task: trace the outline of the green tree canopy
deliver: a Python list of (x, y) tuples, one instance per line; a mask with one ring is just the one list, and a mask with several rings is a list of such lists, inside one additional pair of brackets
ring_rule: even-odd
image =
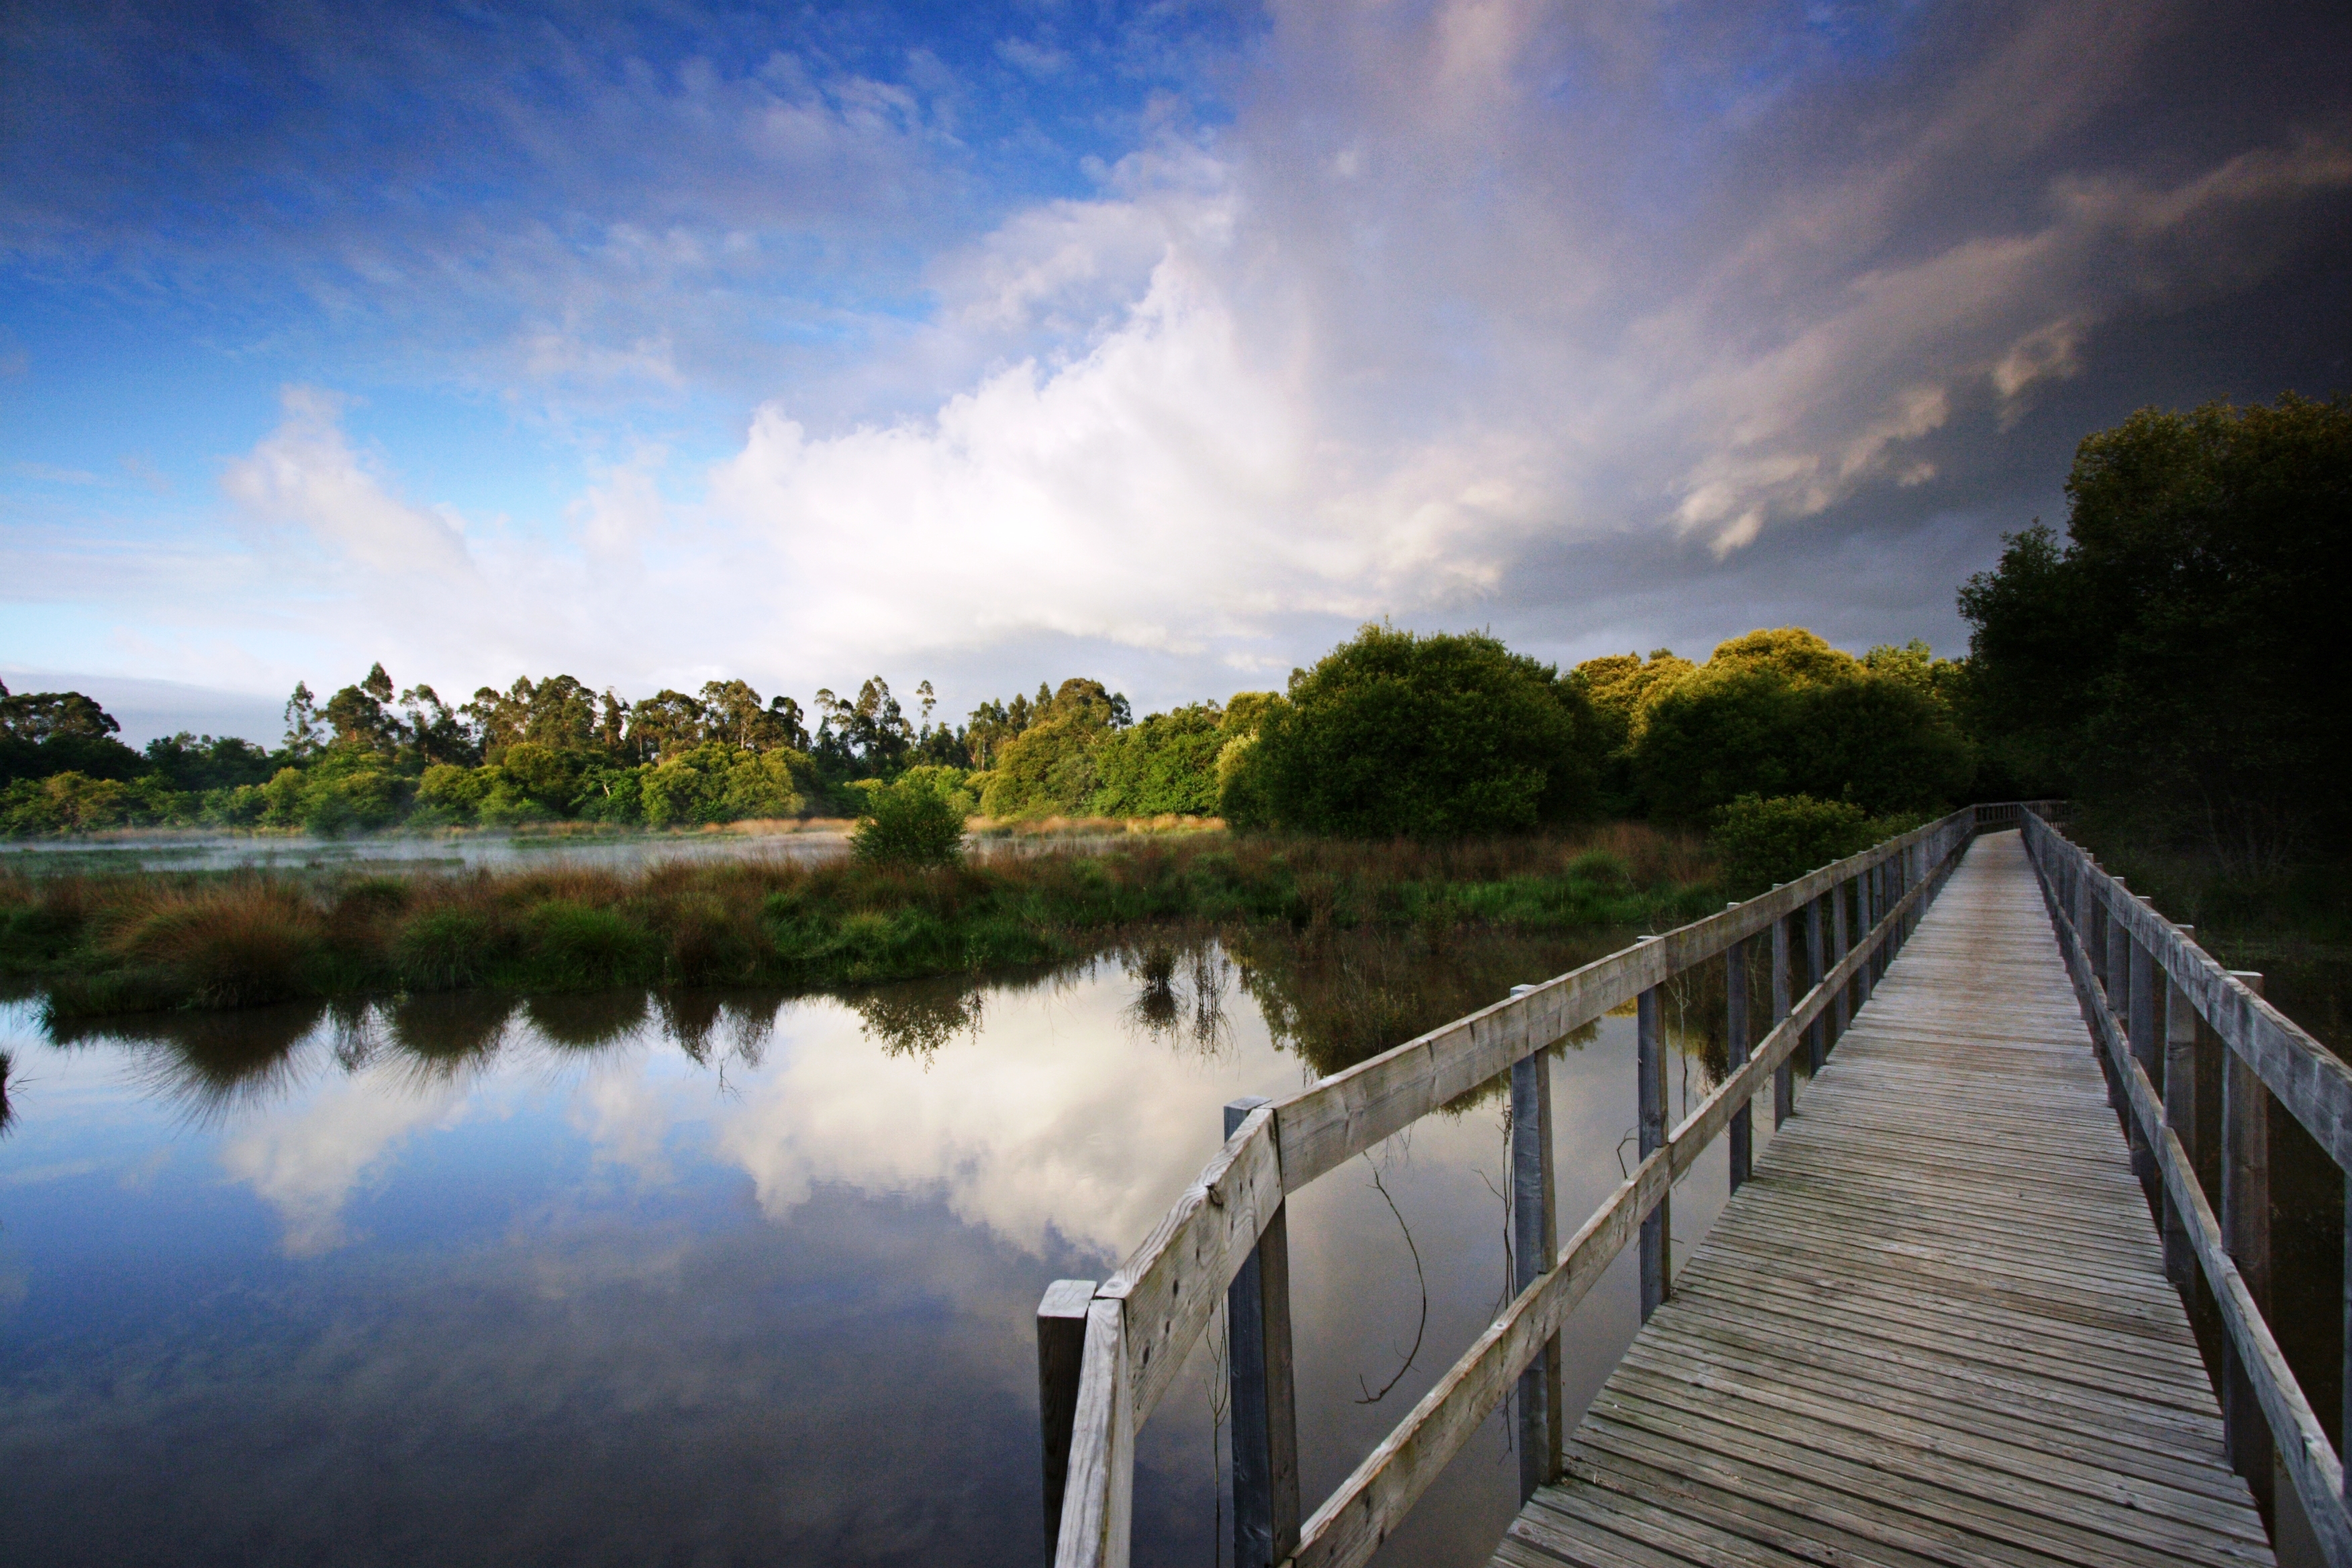
[(1559, 679), (1554, 668), (1512, 653), (1498, 639), (1481, 634), (1424, 635), (1371, 625), (1293, 679), (1286, 700), (1268, 707), (1242, 764), (1250, 790), (1273, 825), (1358, 837), (1447, 837), (1525, 830), (1585, 815), (1594, 805), (1599, 733), (1582, 689)]
[(1633, 781), (1650, 812), (1667, 820), (1695, 822), (1740, 795), (1811, 797), (1849, 803), (1869, 814), (1928, 810), (1956, 798), (1968, 788), (1974, 768), (1971, 746), (1949, 707), (1927, 686), (1891, 671), (1875, 670), (1799, 627), (1753, 632), (1720, 645), (1707, 663), (1645, 697), (1631, 750)]

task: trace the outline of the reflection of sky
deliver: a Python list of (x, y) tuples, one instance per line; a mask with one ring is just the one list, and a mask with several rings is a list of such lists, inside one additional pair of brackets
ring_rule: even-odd
[[(1067, 984), (987, 994), (979, 1024), (930, 1055), (888, 1052), (843, 1003), (803, 1000), (697, 1063), (649, 1024), (597, 1050), (557, 1046), (518, 1022), (491, 1055), (431, 1067), (389, 1047), (378, 1018), (367, 1050), (321, 1026), (262, 1095), (198, 1111), (159, 1086), (156, 1047), (46, 1045), (22, 1006), (0, 1016), (19, 1117), (0, 1145), (0, 1517), (45, 1522), (16, 1544), (50, 1561), (633, 1562), (667, 1555), (868, 1562), (1029, 1562), (1035, 1551), (1033, 1310), (1048, 1279), (1106, 1273), (1214, 1149), (1224, 1100), (1293, 1089), (1300, 1075), (1241, 995), (1212, 1057), (1136, 1026), (1129, 983), (1109, 969)], [(1501, 1294), (1501, 1107), (1492, 1099), (1403, 1136), (1360, 1162), (1296, 1199), (1292, 1233), (1308, 1491), (1331, 1487), (1478, 1331)], [(1208, 1356), (1200, 1353), (1146, 1434), (1139, 1488), (1139, 1561), (1204, 1557), (1211, 1528)], [(1562, 1056), (1557, 1072), (1565, 1231), (1613, 1184), (1632, 1094), (1623, 1028), (1613, 1019), (1600, 1043)], [(1476, 1555), (1507, 1516), (1515, 1470), (1493, 1421), (1391, 1552)], [(1571, 1331), (1594, 1384), (1631, 1327), (1630, 1298), (1618, 1289)], [(1413, 1346), (1422, 1307), (1395, 1200), (1429, 1282), (1428, 1323), (1411, 1369), (1379, 1404), (1355, 1403), (1389, 1382)]]

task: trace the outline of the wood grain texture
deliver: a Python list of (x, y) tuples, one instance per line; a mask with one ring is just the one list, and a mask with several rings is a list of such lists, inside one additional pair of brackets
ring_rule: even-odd
[[(2017, 834), (1980, 837), (1948, 877), (1916, 861), (1873, 893), (1909, 940), (1875, 984), (1793, 1118), (1769, 1145), (1575, 1431), (1560, 1480), (1532, 1498), (1493, 1561), (1517, 1567), (1774, 1563), (1933, 1565), (2269, 1563), (2273, 1556), (2245, 1484), (2227, 1466), (2217, 1405), (2113, 1112), (2075, 979), (2064, 958)], [(2220, 1253), (2218, 1227), (2198, 1194), (2174, 1194), (2198, 1252)], [(2117, 1028), (2126, 1096), (2155, 1115), (2156, 1093)], [(1759, 1044), (1752, 1067), (1795, 1045), (1807, 1009), (1792, 998), (1789, 1033)], [(2154, 1150), (2169, 1188), (2187, 1163), (2168, 1135)]]
[[(2060, 887), (2074, 886), (2086, 908), (2126, 927), (2232, 1052), (2245, 1059), (2276, 1098), (2333, 1158), (2339, 1168), (2352, 1173), (2352, 1069), (2204, 952), (2188, 933), (2121, 888), (2079, 848), (2037, 819), (2029, 817), (2024, 830)], [(2103, 956), (2103, 933), (2095, 921), (2086, 934), (2095, 962)], [(2078, 929), (2086, 924), (2084, 910), (2069, 910)]]

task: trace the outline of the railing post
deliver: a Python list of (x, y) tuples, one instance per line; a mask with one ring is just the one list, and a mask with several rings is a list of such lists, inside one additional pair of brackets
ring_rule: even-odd
[[(2103, 909), (2105, 960), (2103, 971), (2103, 983), (2111, 1010), (2119, 1021), (2128, 1019), (2129, 949), (2133, 943), (2125, 922), (2112, 907)], [(2131, 897), (2123, 878), (2113, 879), (2114, 897), (2119, 901)]]
[[(2157, 1037), (2155, 974), (2157, 967), (2146, 944), (2126, 931), (2124, 940), (2127, 950), (2125, 990), (2127, 1005), (2126, 1033), (2133, 1058), (2154, 1084), (2161, 1082), (2165, 1063), (2163, 1049)], [(2132, 1118), (2131, 1152), (2135, 1169), (2151, 1209), (2160, 1213), (2163, 1201), (2162, 1183), (2154, 1150), (2136, 1115)]]
[[(1873, 868), (1865, 880), (1868, 923), (1874, 931), (1884, 917), (1886, 907), (1881, 868)], [(1864, 967), (1867, 976), (1864, 1001), (1874, 989), (1885, 970), (1885, 950), (1883, 945), (1874, 951)]]
[[(1819, 984), (1825, 973), (1822, 899), (1817, 897), (1805, 906), (1807, 973), (1807, 990)], [(1809, 1068), (1817, 1074), (1824, 1065), (1826, 1054), (1826, 1019), (1822, 1014), (1817, 1014), (1806, 1032)]]
[[(1751, 1020), (1748, 990), (1748, 942), (1744, 940), (1732, 943), (1726, 952), (1727, 1029), (1727, 1073), (1736, 1074), (1749, 1058)], [(1733, 1113), (1728, 1131), (1729, 1188), (1735, 1194), (1752, 1172), (1752, 1103), (1744, 1105)]]
[[(1848, 899), (1851, 882), (1841, 881), (1831, 892), (1832, 921), (1830, 959), (1832, 966), (1845, 957), (1850, 946)], [(1850, 1003), (1851, 982), (1841, 985), (1830, 1010), (1831, 1030), (1830, 1044), (1833, 1046), (1845, 1033), (1850, 1022)]]
[[(2224, 1243), (2254, 1303), (2266, 1318), (2270, 1312), (2272, 1286), (2267, 1089), (2253, 1068), (2225, 1041), (2222, 1091), (2221, 1218)], [(2266, 1507), (2272, 1499), (2273, 1438), (2251, 1381), (2231, 1338), (2224, 1336), (2225, 1423), (2231, 1462)], [(2263, 993), (2263, 975), (2249, 971), (2231, 973), (2258, 996)]]
[[(1644, 1159), (1664, 1145), (1666, 1130), (1664, 1067), (1660, 987), (1643, 989), (1637, 999), (1637, 1075), (1640, 1155)], [(1671, 1184), (1642, 1224), (1640, 1245), (1641, 1319), (1645, 1322), (1670, 1292)]]
[[(1792, 1013), (1789, 917), (1775, 917), (1771, 929), (1772, 1026), (1776, 1027)], [(1793, 1113), (1793, 1060), (1784, 1057), (1774, 1071), (1774, 1126), (1777, 1131)]]
[[(1299, 1492), (1285, 1205), (1277, 1205), (1227, 1292), (1228, 1368), (1232, 1431), (1234, 1568), (1268, 1568), (1290, 1556), (1299, 1538)], [(1223, 1107), (1223, 1132), (1229, 1140), (1252, 1111), (1271, 1102), (1263, 1097), (1244, 1097)]]
[[(2179, 1141), (2192, 1173), (2201, 1169), (2203, 1157), (2199, 1131), (2198, 1102), (2197, 1016), (2188, 994), (2168, 973), (2164, 984), (2165, 1063), (2163, 1083), (2166, 1123)], [(2164, 1202), (2163, 1230), (2167, 1273), (2192, 1311), (2198, 1265), (2186, 1218), (2167, 1190)], [(2194, 927), (2179, 927), (2184, 939), (2191, 934)]]
[(1037, 1310), (1036, 1327), (1040, 1418), (1043, 1445), (1043, 1486), (1045, 1533), (1049, 1552), (1058, 1538), (1080, 1376), (1087, 1314), (1097, 1281), (1062, 1279), (1048, 1286)]
[[(1513, 1064), (1511, 1079), (1514, 1292), (1524, 1290), (1556, 1264), (1558, 1249), (1550, 1086), (1546, 1050), (1538, 1050)], [(1561, 1442), (1559, 1339), (1556, 1332), (1520, 1376), (1518, 1384), (1518, 1447), (1522, 1502), (1558, 1477)]]

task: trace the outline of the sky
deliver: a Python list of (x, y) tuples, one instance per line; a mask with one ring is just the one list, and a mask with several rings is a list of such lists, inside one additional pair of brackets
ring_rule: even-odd
[(295, 679), (326, 691), (383, 664), (447, 696), (562, 671), (628, 696), (741, 677), (763, 693), (933, 680), (946, 711), (1087, 673), (1152, 709), (1280, 684), (1363, 622), (1492, 633), (1548, 661), (1666, 647), (1694, 657), (1753, 626), (1803, 624), (1852, 650), (1916, 637), (1964, 652), (1954, 590), (2035, 517), (2060, 524), (2074, 443), (2137, 409), (2352, 391), (2352, 11), (2339, 4), (1535, 4), (1527, 0), (901, 5), (17, 3), (0, 20), (0, 680), (110, 694), (156, 732), (184, 713), (266, 740)]

